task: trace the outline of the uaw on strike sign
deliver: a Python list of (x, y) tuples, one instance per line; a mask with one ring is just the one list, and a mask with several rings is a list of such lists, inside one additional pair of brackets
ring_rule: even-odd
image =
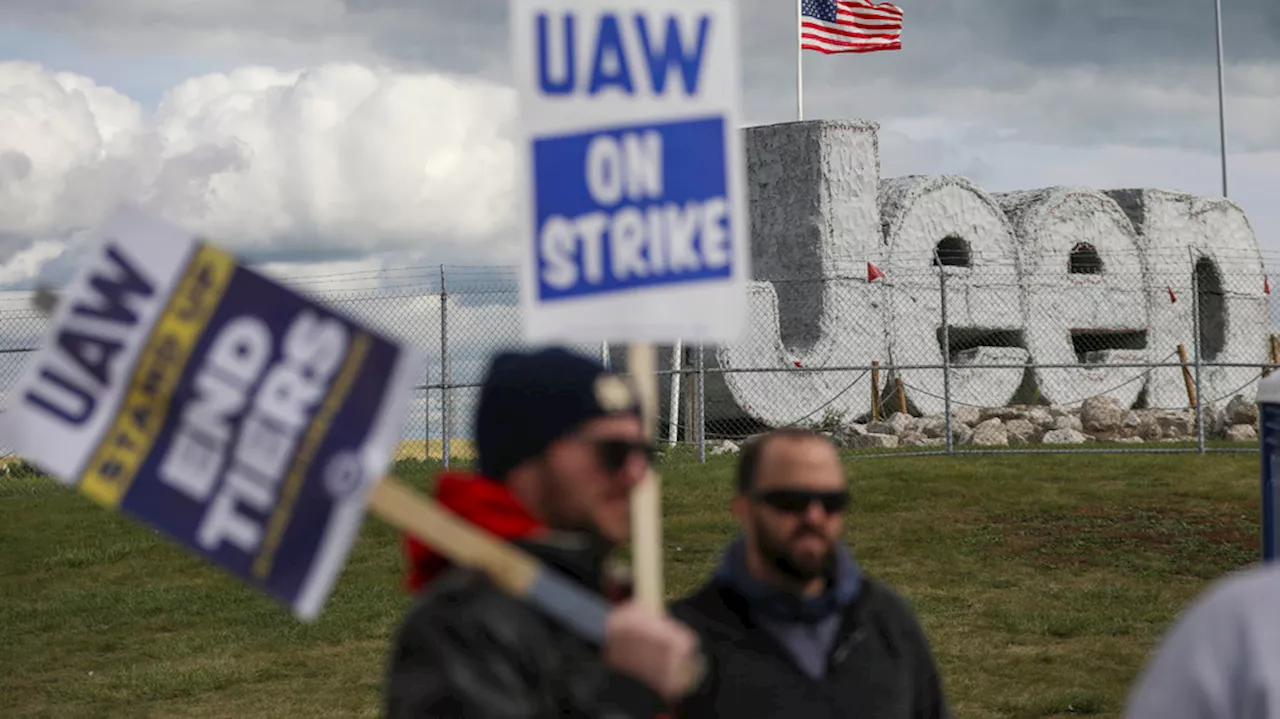
[(237, 264), (228, 253), (138, 215), (121, 214), (108, 226), (83, 268), (60, 300), (44, 344), (12, 391), (0, 423), (4, 442), (26, 458), (103, 505), (138, 519), (288, 605), (301, 620), (314, 619), (327, 599), (363, 521), (367, 496), (393, 455), (404, 419), (416, 357), (407, 349)]
[(520, 220), (525, 248), (522, 288), (526, 337), (535, 341), (595, 341), (608, 338), (639, 341), (700, 340), (715, 342), (735, 340), (745, 326), (746, 283), (750, 275), (739, 108), (738, 29), (732, 0), (663, 0), (622, 2), (591, 0), (523, 0), (510, 2), (513, 61), (521, 112), (523, 197)]

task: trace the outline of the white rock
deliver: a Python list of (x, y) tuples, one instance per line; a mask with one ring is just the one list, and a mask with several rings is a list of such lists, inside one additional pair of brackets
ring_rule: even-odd
[(834, 438), (838, 445), (845, 447), (849, 447), (853, 446), (853, 438), (866, 435), (867, 431), (863, 425), (854, 423), (840, 426), (833, 434)]
[(863, 435), (867, 433), (865, 426), (857, 423), (851, 423), (842, 425), (835, 430), (834, 435), (839, 441), (851, 435)]
[(919, 431), (928, 438), (945, 438), (946, 432), (946, 418), (938, 417), (923, 418), (919, 423)]
[(1013, 419), (1006, 422), (1004, 428), (1010, 443), (1023, 444), (1031, 442), (1035, 440), (1039, 433), (1035, 424), (1026, 419)]
[(729, 440), (723, 440), (710, 448), (710, 454), (714, 455), (735, 454), (739, 452), (739, 446), (735, 443)]
[(1043, 429), (1048, 429), (1054, 427), (1055, 418), (1053, 414), (1047, 410), (1040, 408), (1035, 408), (1027, 412), (1025, 419), (1038, 428)]
[(887, 422), (881, 421), (874, 421), (868, 423), (865, 427), (867, 434), (884, 435), (891, 435), (896, 437), (897, 433), (897, 429), (892, 425)]
[(1235, 395), (1228, 403), (1225, 410), (1226, 422), (1230, 425), (1257, 425), (1259, 418), (1259, 413), (1256, 403), (1240, 395)]
[(1060, 415), (1055, 421), (1053, 428), (1057, 430), (1068, 430), (1077, 432), (1081, 432), (1083, 427), (1080, 419), (1073, 415)]
[(908, 430), (899, 436), (900, 446), (922, 446), (927, 438), (922, 434), (918, 432)]
[(1107, 432), (1116, 430), (1121, 426), (1126, 414), (1126, 409), (1114, 398), (1108, 395), (1087, 398), (1082, 404), (1080, 414), (1080, 421), (1084, 430), (1094, 432)]
[(1023, 410), (1016, 407), (989, 407), (980, 410), (980, 420), (983, 421), (994, 418), (1006, 421), (1023, 416)]
[(1205, 426), (1206, 436), (1215, 438), (1220, 437), (1224, 434), (1229, 425), (1227, 421), (1227, 414), (1224, 408), (1211, 403), (1204, 406), (1203, 411)]
[(865, 435), (856, 435), (851, 437), (849, 447), (858, 449), (877, 448), (891, 448), (899, 446), (899, 439), (896, 435), (888, 434), (869, 433)]
[(1196, 432), (1196, 418), (1194, 410), (1180, 410), (1161, 412), (1155, 417), (1162, 432), (1162, 438), (1174, 440), (1186, 439), (1194, 436)]
[(1137, 436), (1146, 441), (1154, 441), (1163, 438), (1163, 431), (1158, 420), (1157, 415), (1149, 411), (1140, 414), (1140, 424), (1137, 430)]
[(1073, 429), (1055, 429), (1046, 433), (1041, 440), (1041, 444), (1081, 444), (1085, 443), (1087, 439), (1083, 433)]
[(909, 430), (914, 429), (916, 421), (911, 415), (899, 412), (895, 412), (888, 418), (887, 422), (894, 430), (894, 434), (900, 435)]
[(1226, 430), (1225, 437), (1227, 440), (1239, 442), (1253, 441), (1257, 440), (1257, 432), (1254, 425), (1250, 424), (1236, 424), (1231, 426)]
[(1008, 436), (1000, 420), (993, 418), (980, 424), (973, 430), (971, 444), (978, 446), (1000, 446), (1009, 444)]

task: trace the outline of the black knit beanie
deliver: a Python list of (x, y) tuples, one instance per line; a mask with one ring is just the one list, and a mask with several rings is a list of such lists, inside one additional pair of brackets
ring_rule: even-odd
[(509, 471), (523, 460), (536, 456), (557, 439), (571, 432), (589, 419), (616, 413), (640, 413), (637, 396), (631, 384), (621, 377), (607, 371), (598, 361), (555, 347), (525, 353), (513, 352), (502, 353), (492, 360), (481, 389), (474, 431), (480, 473), (489, 479), (503, 481)]

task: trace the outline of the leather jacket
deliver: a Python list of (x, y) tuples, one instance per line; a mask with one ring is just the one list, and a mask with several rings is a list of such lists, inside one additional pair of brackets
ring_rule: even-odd
[[(611, 670), (601, 662), (599, 647), (577, 636), (532, 606), (504, 592), (477, 570), (439, 565), (439, 560), (410, 554), (416, 571), (436, 561), (420, 580), (425, 587), (393, 637), (384, 707), (388, 719), (548, 719), (562, 717), (606, 719), (655, 719), (666, 710), (660, 696), (641, 683)], [(626, 588), (613, 589), (605, 567), (605, 554), (582, 536), (520, 530), (522, 535), (506, 539), (570, 578), (616, 601), (626, 596)], [(497, 526), (495, 505), (510, 517), (515, 509), (490, 483), (471, 485), (453, 480), (445, 489), (489, 494), (483, 502), (461, 501), (453, 509), (482, 525)]]

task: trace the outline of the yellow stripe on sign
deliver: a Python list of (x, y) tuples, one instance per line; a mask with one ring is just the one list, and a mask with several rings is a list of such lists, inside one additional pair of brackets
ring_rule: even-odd
[(200, 243), (185, 269), (140, 354), (124, 398), (113, 421), (83, 473), (79, 485), (82, 492), (107, 508), (116, 510), (148, 456), (164, 425), (175, 388), (190, 360), (193, 349), (205, 331), (210, 318), (220, 303), (236, 266), (233, 255)]
[(264, 581), (272, 569), (279, 543), (292, 515), (298, 494), (323, 440), (330, 430), (334, 417), (346, 400), (370, 349), (372, 341), (370, 335), (362, 331), (356, 335), (339, 371), (320, 407), (311, 421), (293, 461), (283, 487), (280, 498), (272, 515), (262, 547), (253, 565), (254, 577)]

